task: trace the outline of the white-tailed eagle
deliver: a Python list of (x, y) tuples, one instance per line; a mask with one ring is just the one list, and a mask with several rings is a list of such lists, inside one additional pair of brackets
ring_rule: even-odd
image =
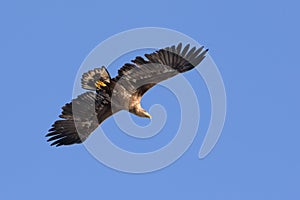
[(142, 108), (140, 102), (143, 95), (151, 88), (158, 83), (181, 73), (191, 70), (203, 60), (208, 49), (204, 50), (203, 47), (197, 49), (196, 47), (190, 48), (189, 44), (183, 47), (180, 42), (177, 46), (173, 46), (158, 50), (150, 54), (144, 54), (145, 58), (139, 56), (119, 69), (117, 77), (111, 78), (107, 70), (104, 66), (100, 68), (96, 68), (87, 72), (82, 75), (81, 83), (83, 88), (90, 91), (83, 93), (69, 103), (62, 107), (62, 112), (60, 116), (60, 120), (55, 121), (46, 137), (49, 137), (48, 141), (53, 145), (57, 146), (81, 143), (106, 119), (115, 113), (121, 110), (126, 110), (138, 116), (142, 117), (151, 118), (150, 114)]

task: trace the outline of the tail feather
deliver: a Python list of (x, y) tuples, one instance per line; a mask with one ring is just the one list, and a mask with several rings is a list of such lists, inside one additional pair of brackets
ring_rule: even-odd
[(83, 89), (95, 91), (97, 90), (97, 87), (95, 85), (96, 82), (100, 80), (101, 81), (105, 82), (110, 83), (111, 78), (107, 70), (103, 65), (101, 68), (96, 68), (85, 73), (82, 76), (81, 82), (82, 86)]

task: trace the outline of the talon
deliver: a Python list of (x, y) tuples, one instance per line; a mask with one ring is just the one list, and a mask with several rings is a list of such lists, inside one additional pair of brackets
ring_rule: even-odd
[(99, 89), (102, 87), (106, 87), (107, 86), (104, 82), (100, 81), (97, 81), (95, 84), (95, 86)]

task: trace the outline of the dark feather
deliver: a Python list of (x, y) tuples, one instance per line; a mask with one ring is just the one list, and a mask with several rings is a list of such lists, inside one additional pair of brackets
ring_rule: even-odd
[(62, 107), (63, 110), (60, 116), (62, 119), (55, 122), (49, 132), (46, 136), (49, 137), (48, 141), (54, 141), (51, 145), (61, 146), (62, 145), (68, 145), (82, 142), (96, 129), (101, 122), (111, 115), (110, 98), (105, 94), (98, 94), (91, 92), (86, 92), (75, 99), (71, 102)]
[[(196, 66), (202, 61), (206, 54), (207, 50), (203, 51), (203, 47), (198, 48), (194, 47), (189, 50), (190, 44), (186, 45), (181, 52), (182, 46), (181, 42), (177, 46), (173, 46), (158, 50), (153, 53), (144, 55), (149, 60), (146, 60), (138, 55), (132, 62), (136, 65), (130, 64), (126, 64), (119, 70), (119, 74), (113, 80), (124, 87), (131, 95), (136, 92), (142, 96), (145, 92), (156, 84), (162, 81), (172, 77), (179, 73), (182, 73), (192, 69)], [(148, 86), (143, 86), (148, 84)]]

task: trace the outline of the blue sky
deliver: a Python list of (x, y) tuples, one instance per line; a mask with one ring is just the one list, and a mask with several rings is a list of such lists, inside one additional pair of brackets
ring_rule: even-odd
[[(299, 83), (300, 65), (298, 57), (300, 41), (298, 2), (289, 0), (283, 1), (186, 1), (169, 3), (154, 0), (146, 3), (139, 1), (111, 1), (104, 3), (97, 1), (45, 1), (9, 1), (0, 3), (0, 18), (1, 30), (0, 34), (1, 76), (1, 146), (0, 199), (101, 199), (186, 199), (296, 199), (300, 198), (299, 185), (300, 176), (299, 143), (299, 118), (300, 106)], [(208, 95), (204, 83), (191, 71), (185, 76), (190, 78), (192, 84), (199, 84), (197, 91), (201, 94), (202, 128), (191, 146), (180, 159), (165, 169), (151, 173), (138, 175), (119, 172), (106, 167), (93, 158), (82, 145), (63, 148), (50, 147), (44, 136), (52, 123), (58, 116), (61, 106), (71, 99), (74, 80), (79, 66), (87, 55), (98, 43), (119, 32), (146, 26), (155, 26), (169, 28), (185, 33), (210, 49), (210, 54), (218, 66), (223, 78), (226, 89), (228, 102), (226, 123), (221, 137), (213, 151), (204, 160), (199, 160), (197, 156), (209, 118), (209, 106)], [(113, 120), (108, 120), (103, 126), (112, 130), (111, 139), (123, 147), (132, 150), (138, 150), (145, 143), (145, 150), (154, 149), (172, 138), (172, 131), (156, 138), (150, 144), (145, 141), (130, 141), (115, 126)], [(162, 101), (153, 97), (169, 93), (158, 87), (145, 96), (145, 106)], [(170, 123), (178, 121), (175, 110), (174, 117), (167, 118)], [(176, 105), (176, 101), (172, 100), (168, 106)]]

